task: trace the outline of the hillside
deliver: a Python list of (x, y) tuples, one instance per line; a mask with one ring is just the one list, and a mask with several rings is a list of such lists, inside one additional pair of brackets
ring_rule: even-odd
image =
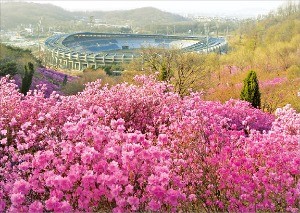
[[(14, 63), (18, 66), (16, 66), (17, 73), (22, 74), (23, 74), (23, 70), (25, 65), (27, 65), (28, 62), (32, 62), (36, 66), (38, 65), (38, 61), (36, 59), (32, 54), (30, 50), (26, 50), (16, 47), (7, 46), (1, 43), (0, 44), (0, 68), (4, 66), (8, 63)], [(2, 73), (0, 69), (0, 76), (1, 76), (1, 72)], [(5, 74), (10, 74), (8, 73), (7, 73)]]
[(64, 85), (64, 78), (68, 78), (66, 84), (76, 79), (76, 77), (71, 76), (64, 73), (57, 72), (56, 70), (47, 69), (42, 67), (38, 60), (33, 56), (30, 50), (24, 50), (20, 48), (15, 47), (7, 46), (3, 44), (0, 44), (0, 78), (1, 78), (9, 74), (18, 86), (18, 88), (21, 88), (22, 77), (24, 77), (24, 67), (29, 62), (33, 63), (35, 70), (33, 77), (32, 82), (30, 89), (32, 90), (37, 88), (37, 85), (44, 84), (46, 85), (45, 94), (48, 98), (52, 92), (55, 91), (59, 93)]
[(9, 29), (14, 28), (21, 24), (27, 25), (32, 24), (37, 24), (42, 17), (43, 25), (46, 26), (56, 24), (62, 21), (68, 21), (74, 19), (74, 15), (72, 13), (65, 10), (59, 7), (49, 4), (42, 4), (23, 2), (6, 2), (1, 4), (1, 28), (5, 29)]
[(272, 12), (267, 16), (259, 20), (248, 21), (242, 24), (240, 28), (229, 41), (229, 45), (231, 50), (228, 54), (221, 57), (220, 60), (221, 67), (219, 73), (215, 73), (214, 83), (207, 95), (207, 100), (215, 100), (226, 101), (231, 98), (238, 99), (243, 85), (243, 80), (246, 76), (249, 70), (253, 70), (257, 72), (260, 85), (260, 90), (262, 94), (262, 109), (273, 113), (277, 107), (282, 107), (289, 103), (300, 112), (300, 103), (296, 95), (300, 88), (300, 20), (300, 4), (285, 4), (276, 11)]

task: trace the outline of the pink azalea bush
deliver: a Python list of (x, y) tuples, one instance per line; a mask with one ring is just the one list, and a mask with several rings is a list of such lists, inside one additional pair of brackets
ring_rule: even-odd
[(260, 81), (260, 85), (259, 86), (263, 88), (264, 87), (271, 87), (276, 85), (281, 84), (287, 81), (287, 78), (286, 77), (280, 78), (281, 77), (278, 77), (274, 78), (274, 79), (261, 82)]
[(277, 110), (276, 117), (251, 107), (247, 102), (232, 100), (225, 103), (203, 101), (200, 94), (195, 93), (183, 98), (173, 92), (172, 86), (156, 81), (153, 77), (137, 76), (137, 85), (121, 84), (109, 88), (105, 86), (100, 89), (101, 81), (89, 83), (84, 91), (74, 96), (61, 96), (53, 92), (48, 99), (44, 97), (45, 87), (40, 86), (38, 90), (30, 91), (26, 97), (19, 93), (15, 84), (7, 78), (0, 78), (0, 211), (19, 212), (31, 212), (112, 211), (116, 212), (137, 211), (280, 211), (298, 212), (300, 208), (300, 116), (289, 106)]

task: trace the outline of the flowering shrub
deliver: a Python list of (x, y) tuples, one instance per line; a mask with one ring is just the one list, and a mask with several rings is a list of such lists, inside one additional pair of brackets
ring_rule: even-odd
[[(49, 97), (53, 91), (58, 92), (56, 93), (61, 93), (61, 87), (63, 83), (65, 76), (67, 76), (67, 81), (70, 82), (74, 81), (77, 77), (70, 76), (51, 69), (38, 67), (34, 73), (38, 74), (33, 77), (32, 82), (30, 89), (35, 89), (37, 85), (46, 85), (46, 87), (44, 93), (46, 97)], [(13, 78), (18, 86), (20, 89), (22, 80), (21, 75), (18, 74), (13, 76)]]
[(300, 144), (300, 116), (288, 106), (277, 110), (276, 117), (251, 107), (247, 102), (232, 100), (225, 103), (203, 101), (200, 94), (194, 93), (183, 98), (174, 92), (171, 86), (158, 82), (152, 77), (139, 76), (135, 78), (137, 85), (119, 84), (110, 88), (101, 86), (100, 81), (89, 83), (84, 91), (75, 96), (61, 96), (53, 92), (48, 99), (44, 97), (45, 87), (41, 86), (26, 96), (19, 93), (14, 83), (6, 78), (0, 78), (0, 211), (29, 212), (112, 211), (116, 212), (133, 211), (283, 211), (299, 212), (300, 208)]
[[(36, 71), (44, 76), (55, 81), (59, 82), (63, 82), (64, 78), (65, 78), (66, 74), (53, 70), (46, 68), (39, 67)], [(75, 77), (67, 75), (68, 79), (70, 80), (74, 80)]]
[(274, 78), (274, 79), (262, 82), (260, 82), (260, 87), (268, 87), (272, 86), (271, 87), (278, 84), (281, 84), (287, 81), (287, 78), (282, 78), (276, 77), (278, 78)]

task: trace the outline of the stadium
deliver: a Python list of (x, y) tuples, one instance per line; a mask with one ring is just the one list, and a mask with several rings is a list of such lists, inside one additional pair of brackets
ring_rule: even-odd
[(186, 52), (208, 53), (215, 51), (222, 53), (227, 49), (227, 43), (225, 37), (217, 37), (219, 38), (209, 37), (183, 36), (165, 35), (126, 34), (100, 33), (83, 32), (85, 33), (63, 34), (55, 35), (47, 39), (44, 46), (46, 64), (57, 68), (75, 70), (82, 70), (88, 67), (96, 68), (100, 66), (117, 63), (124, 63), (132, 61), (133, 59), (141, 56), (140, 49), (146, 47), (169, 48), (176, 48)]

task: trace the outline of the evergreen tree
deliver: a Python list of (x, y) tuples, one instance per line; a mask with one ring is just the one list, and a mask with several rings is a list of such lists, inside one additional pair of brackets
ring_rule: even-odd
[(168, 75), (167, 70), (165, 66), (163, 66), (159, 75), (159, 80), (163, 81), (167, 81), (168, 79)]
[(240, 96), (241, 100), (243, 100), (247, 101), (251, 103), (253, 107), (260, 108), (261, 102), (260, 97), (259, 86), (257, 77), (256, 72), (251, 70), (247, 76), (244, 80), (244, 85)]
[(24, 69), (25, 67), (24, 77), (22, 78), (21, 93), (23, 93), (25, 96), (29, 90), (31, 85), (34, 72), (34, 67), (32, 63), (30, 61), (28, 64), (28, 67), (25, 65)]
[(171, 68), (167, 66), (168, 65), (164, 62), (162, 62), (161, 65), (160, 72), (158, 76), (158, 79), (161, 81), (171, 81), (169, 80), (173, 77), (171, 72), (172, 72)]
[(67, 79), (68, 81), (67, 76), (68, 75), (65, 75), (63, 80), (62, 84), (64, 87), (67, 83)]

